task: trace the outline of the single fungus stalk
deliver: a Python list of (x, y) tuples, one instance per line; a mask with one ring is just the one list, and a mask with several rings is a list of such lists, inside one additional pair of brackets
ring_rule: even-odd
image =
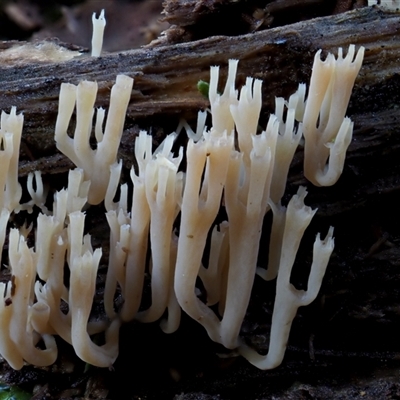
[(181, 119), (177, 128), (175, 132), (178, 136), (182, 129), (185, 129), (187, 136), (195, 142), (196, 142), (202, 138), (203, 134), (206, 129), (206, 125), (207, 111), (199, 111), (198, 114), (196, 128), (196, 132), (194, 132), (187, 122), (183, 119)]
[(355, 46), (350, 44), (347, 56), (343, 57), (343, 49), (339, 48), (337, 60), (329, 53), (325, 61), (320, 61), (321, 50), (315, 56), (309, 91), (303, 118), (303, 131), (305, 139), (304, 162), (304, 172), (307, 179), (317, 186), (329, 186), (334, 184), (342, 173), (346, 151), (352, 138), (353, 124), (349, 119), (345, 118), (345, 114), (355, 79), (361, 67), (365, 48), (361, 47), (355, 56)]
[[(122, 185), (119, 185), (122, 167), (122, 160), (118, 161), (120, 162), (116, 162), (110, 166), (110, 177), (108, 185), (104, 202), (104, 205), (107, 211), (115, 210), (116, 211), (122, 210), (123, 212), (127, 213), (127, 193), (126, 184)], [(120, 201), (114, 203), (114, 198), (116, 195), (119, 186), (121, 190), (120, 197)]]
[(14, 370), (19, 370), (23, 367), (24, 363), (23, 357), (21, 355), (18, 346), (12, 339), (10, 335), (10, 324), (15, 307), (12, 306), (12, 298), (11, 296), (12, 282), (5, 283), (1, 282), (0, 285), (0, 316), (1, 320), (0, 333), (0, 354)]
[[(181, 220), (175, 276), (175, 291), (179, 304), (186, 313), (205, 327), (212, 340), (221, 342), (219, 331), (219, 321), (215, 313), (197, 298), (195, 292), (196, 279), (200, 269), (202, 257), (206, 243), (207, 236), (218, 213), (222, 196), (222, 191), (226, 180), (230, 155), (233, 148), (233, 135), (227, 135), (225, 131), (222, 135), (213, 130), (200, 141), (196, 143), (189, 141), (187, 151), (187, 162), (186, 183), (183, 196), (181, 211)], [(200, 182), (204, 173), (204, 181)]]
[(68, 178), (68, 187), (66, 193), (66, 203), (62, 202), (62, 208), (58, 206), (58, 198), (56, 194), (56, 203), (57, 211), (61, 211), (59, 217), (57, 212), (54, 213), (58, 220), (63, 220), (62, 217), (70, 214), (77, 211), (81, 211), (85, 205), (87, 201), (91, 182), (87, 180), (84, 180), (84, 172), (81, 168), (77, 168), (69, 171)]
[(253, 148), (252, 137), (257, 134), (258, 122), (261, 110), (262, 102), (262, 81), (257, 79), (255, 80), (248, 77), (246, 80), (246, 84), (241, 88), (240, 93), (239, 101), (230, 106), (230, 111), (234, 120), (238, 136), (238, 143), (241, 153), (243, 153), (244, 163), (247, 168), (250, 163), (250, 154)]
[(289, 336), (291, 325), (299, 307), (310, 304), (318, 294), (329, 259), (334, 247), (333, 228), (329, 230), (325, 240), (321, 241), (318, 233), (314, 245), (313, 260), (309, 277), (307, 291), (297, 290), (290, 282), (290, 276), (300, 242), (304, 232), (316, 211), (304, 205), (305, 189), (301, 187), (297, 195), (293, 196), (287, 207), (285, 228), (282, 246), (284, 250), (281, 254), (276, 293), (272, 320), (269, 350), (267, 356), (261, 356), (243, 343), (239, 348), (239, 353), (245, 357), (249, 362), (261, 369), (271, 369), (280, 365), (283, 359)]
[[(1, 164), (0, 173), (0, 249), (2, 249), (5, 241), (7, 224), (11, 213), (13, 210), (10, 206), (8, 196), (6, 192), (7, 183), (10, 176), (9, 172), (14, 153), (14, 145), (13, 140), (14, 134), (6, 131), (5, 132), (7, 117), (3, 111), (0, 128), (0, 142), (1, 146), (0, 153), (0, 166)], [(0, 253), (0, 263), (1, 261), (1, 251)], [(19, 143), (18, 148), (19, 150)]]
[(173, 333), (179, 328), (181, 316), (181, 309), (177, 300), (174, 290), (174, 280), (175, 268), (177, 256), (177, 251), (178, 237), (173, 233), (171, 238), (170, 257), (170, 261), (171, 269), (170, 267), (169, 292), (167, 310), (168, 314), (167, 318), (161, 319), (160, 326), (164, 333)]
[(53, 270), (54, 266), (52, 261), (54, 257), (54, 250), (56, 246), (58, 236), (63, 232), (64, 225), (57, 221), (54, 216), (47, 216), (40, 213), (37, 220), (36, 241), (37, 267), (38, 276), (43, 280), (47, 281)]
[[(41, 171), (35, 171), (28, 174), (27, 184), (27, 188), (28, 192), (32, 199), (26, 203), (18, 205), (14, 212), (19, 212), (22, 210), (27, 210), (29, 214), (33, 212), (33, 206), (36, 206), (41, 209), (42, 213), (49, 214), (49, 211), (45, 205), (46, 200), (47, 196), (47, 191), (44, 187), (41, 175)], [(35, 182), (36, 189), (34, 188), (33, 181)]]
[[(283, 98), (275, 98), (275, 115), (271, 115), (267, 125), (279, 124), (279, 129), (274, 158), (274, 164), (270, 192), (269, 205), (273, 213), (273, 219), (269, 246), (268, 265), (267, 269), (257, 268), (257, 274), (265, 280), (271, 280), (276, 278), (279, 266), (279, 262), (282, 248), (282, 243), (285, 220), (285, 208), (281, 206), (280, 201), (284, 194), (290, 165), (301, 138), (302, 134), (302, 127), (301, 123), (296, 129), (295, 124), (296, 117), (302, 118), (304, 103), (305, 85), (299, 85), (299, 89), (289, 99), (287, 104)], [(286, 116), (286, 120), (283, 119), (285, 104), (287, 108)]]
[(114, 299), (118, 281), (121, 282), (125, 280), (125, 275), (124, 270), (129, 248), (130, 232), (130, 226), (131, 220), (127, 208), (128, 195), (127, 192), (127, 184), (120, 185), (120, 199), (116, 203), (114, 200), (119, 184), (122, 165), (122, 161), (111, 165), (110, 170), (110, 178), (104, 203), (105, 207), (107, 211), (106, 216), (110, 229), (110, 240), (109, 245), (110, 251), (104, 295), (104, 305), (107, 316), (111, 319), (116, 317), (116, 313), (114, 309)]
[(283, 121), (284, 103), (285, 103), (283, 98), (276, 98), (275, 101), (276, 107), (275, 114), (276, 116), (271, 115), (268, 124), (272, 124), (276, 123), (276, 118), (279, 123), (279, 131), (274, 158), (274, 167), (271, 185), (271, 190), (270, 197), (272, 202), (276, 203), (280, 202), (285, 190), (289, 168), (295, 152), (302, 136), (302, 127), (301, 123), (296, 129), (295, 124), (296, 110), (301, 100), (299, 91), (290, 97), (287, 109), (285, 122)]
[(135, 146), (135, 154), (139, 169), (137, 175), (133, 169), (131, 171), (131, 177), (134, 186), (132, 200), (129, 246), (123, 275), (119, 281), (124, 302), (120, 314), (123, 321), (129, 321), (133, 320), (137, 313), (140, 305), (142, 294), (148, 244), (148, 238), (150, 222), (150, 210), (146, 196), (145, 176), (146, 166), (152, 159), (151, 138), (146, 132), (142, 131), (136, 139)]
[[(88, 197), (89, 204), (99, 204), (105, 197), (110, 176), (110, 166), (116, 162), (116, 156), (122, 133), (125, 117), (134, 79), (123, 75), (119, 75), (111, 91), (110, 106), (104, 133), (99, 132), (101, 124), (97, 124), (96, 137), (101, 139), (96, 149), (92, 150), (89, 143), (94, 111), (94, 107), (97, 91), (97, 83), (85, 81), (81, 82), (77, 87), (70, 84), (61, 84), (59, 107), (55, 132), (57, 148), (70, 158), (78, 167), (83, 169), (86, 180), (91, 181)], [(73, 139), (68, 136), (67, 130), (76, 102), (76, 127)], [(98, 117), (102, 121), (105, 113), (99, 112)]]
[(51, 255), (51, 272), (47, 278), (44, 285), (38, 281), (35, 285), (35, 293), (37, 301), (45, 304), (49, 307), (50, 311), (49, 319), (48, 323), (52, 330), (64, 340), (68, 343), (72, 344), (71, 333), (71, 309), (66, 315), (60, 308), (62, 301), (68, 303), (69, 299), (69, 293), (67, 289), (64, 285), (64, 268), (68, 243), (65, 232), (62, 236), (53, 236), (50, 253)]
[(53, 364), (57, 357), (57, 347), (54, 339), (51, 335), (43, 334), (42, 336), (45, 346), (44, 350), (35, 347), (39, 337), (34, 332), (29, 316), (29, 308), (33, 303), (33, 283), (35, 278), (36, 272), (33, 262), (32, 252), (29, 249), (24, 238), (18, 234), (18, 230), (12, 229), (10, 233), (9, 258), (10, 258), (11, 270), (13, 275), (11, 295), (11, 301), (13, 309), (9, 327), (9, 333), (23, 359), (32, 364), (39, 366), (47, 366)]
[(102, 47), (103, 43), (104, 31), (106, 23), (106, 20), (104, 14), (104, 8), (100, 13), (99, 17), (97, 19), (95, 13), (93, 13), (92, 18), (93, 29), (92, 40), (92, 49), (91, 53), (92, 57), (99, 57), (101, 54)]
[(71, 341), (77, 355), (84, 361), (96, 366), (105, 367), (110, 367), (114, 362), (118, 354), (118, 336), (120, 323), (119, 319), (114, 319), (105, 332), (106, 338), (106, 343), (102, 346), (97, 346), (91, 341), (88, 330), (88, 322), (95, 292), (97, 271), (101, 256), (101, 250), (97, 249), (93, 251), (90, 241), (90, 237), (87, 235), (83, 238), (84, 214), (80, 212), (75, 212), (69, 215), (70, 220), (70, 224), (68, 228), (68, 239), (70, 244), (68, 262), (70, 269), (69, 310), (71, 321)]
[(87, 250), (83, 255), (74, 258), (71, 266), (70, 289), (69, 305), (71, 310), (71, 334), (72, 344), (77, 355), (84, 361), (92, 365), (100, 367), (111, 367), (118, 355), (118, 339), (120, 323), (119, 319), (114, 320), (106, 331), (106, 342), (103, 346), (99, 346), (93, 343), (87, 331), (87, 326), (95, 292), (95, 285), (98, 265), (101, 257), (101, 249), (96, 249), (93, 254)]
[(2, 168), (0, 170), (0, 206), (2, 210), (7, 210), (10, 212), (13, 211), (9, 209), (5, 191), (9, 168), (9, 165), (14, 151), (13, 144), (13, 135), (10, 133), (6, 133), (0, 128), (0, 135), (1, 145), (2, 149), (0, 149), (0, 160)]
[(273, 154), (275, 150), (278, 128), (276, 124), (272, 130), (253, 137), (253, 148), (250, 154), (250, 164), (248, 170), (248, 175), (243, 178), (248, 181), (247, 185), (242, 183), (240, 177), (240, 170), (242, 163), (241, 154), (236, 154), (231, 158), (225, 192), (225, 205), (229, 221), (229, 267), (225, 307), (221, 325), (222, 342), (226, 348), (237, 348), (239, 332), (248, 305), (255, 274), (263, 219), (266, 212), (273, 167)]
[(206, 290), (207, 294), (207, 305), (211, 306), (223, 301), (222, 293), (223, 293), (222, 287), (223, 273), (228, 267), (229, 249), (228, 251), (229, 241), (229, 223), (225, 221), (218, 226), (214, 226), (211, 237), (210, 252), (208, 267), (200, 266), (199, 275)]
[(258, 267), (256, 270), (257, 275), (258, 275), (263, 279), (268, 281), (276, 278), (278, 273), (282, 249), (282, 243), (285, 226), (286, 216), (286, 208), (279, 203), (275, 204), (270, 200), (269, 205), (273, 214), (272, 224), (270, 237), (269, 248), (268, 264), (267, 269)]
[(118, 213), (114, 210), (111, 210), (106, 213), (107, 220), (110, 227), (110, 250), (108, 267), (104, 295), (104, 305), (107, 316), (112, 319), (116, 317), (116, 314), (114, 310), (114, 298), (117, 287), (117, 281), (122, 282), (125, 278), (124, 270), (129, 247), (130, 233), (130, 218), (120, 209)]
[(224, 91), (222, 95), (218, 94), (219, 67), (211, 67), (210, 72), (209, 99), (211, 108), (212, 120), (212, 125), (215, 130), (219, 132), (227, 131), (230, 135), (234, 128), (234, 121), (230, 109), (231, 105), (236, 105), (238, 101), (237, 98), (238, 93), (235, 89), (235, 83), (238, 60), (229, 60), (228, 75)]
[(146, 196), (150, 209), (151, 216), (150, 229), (151, 255), (152, 268), (151, 273), (152, 301), (151, 307), (147, 310), (139, 313), (137, 319), (143, 322), (151, 322), (155, 321), (161, 317), (167, 307), (169, 296), (169, 291), (171, 287), (170, 280), (171, 276), (170, 271), (172, 267), (170, 254), (173, 225), (179, 210), (179, 205), (181, 201), (183, 182), (182, 172), (178, 174), (178, 168), (183, 156), (183, 149), (181, 148), (178, 157), (174, 158), (171, 152), (174, 138), (174, 135), (169, 135), (164, 142), (163, 148), (159, 154), (147, 164), (145, 173), (146, 187)]
[[(22, 189), (18, 181), (18, 166), (20, 143), (22, 134), (23, 122), (23, 114), (16, 114), (16, 107), (12, 107), (9, 115), (2, 110), (0, 124), (0, 132), (4, 150), (1, 151), (2, 171), (0, 175), (0, 191), (2, 192), (0, 196), (0, 206), (5, 207), (11, 212), (18, 207), (22, 193)], [(5, 179), (5, 191), (3, 194), (4, 183)]]
[(132, 91), (133, 79), (124, 75), (118, 75), (116, 78), (116, 82), (111, 89), (110, 104), (103, 138), (98, 145), (98, 150), (97, 159), (101, 165), (100, 160), (109, 166), (116, 161), (116, 158), (122, 134), (128, 105)]

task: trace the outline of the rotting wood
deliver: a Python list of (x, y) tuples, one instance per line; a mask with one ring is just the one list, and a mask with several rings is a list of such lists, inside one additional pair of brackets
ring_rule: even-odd
[(323, 16), (341, 13), (366, 6), (368, 0), (334, 0), (330, 1), (318, 0), (209, 0), (166, 0), (164, 3), (163, 20), (172, 25), (164, 33), (160, 41), (170, 44), (193, 40), (198, 40), (209, 36), (222, 35), (235, 36), (269, 28), (272, 28)]
[[(400, 15), (373, 8), (364, 8), (334, 16), (326, 17), (238, 37), (212, 37), (200, 41), (162, 47), (150, 47), (93, 58), (83, 55), (66, 62), (30, 62), (21, 58), (17, 61), (3, 62), (0, 68), (0, 109), (7, 110), (13, 105), (26, 116), (22, 143), (27, 150), (23, 160), (21, 174), (25, 174), (39, 165), (48, 173), (60, 172), (66, 169), (54, 146), (53, 133), (58, 104), (59, 87), (62, 82), (78, 83), (82, 79), (97, 80), (99, 88), (97, 105), (107, 107), (110, 88), (117, 74), (126, 74), (135, 78), (122, 145), (125, 149), (124, 158), (129, 160), (129, 151), (132, 147), (132, 132), (137, 131), (138, 127), (162, 126), (165, 120), (170, 129), (182, 114), (192, 122), (198, 110), (206, 108), (208, 103), (197, 90), (196, 84), (200, 79), (209, 80), (209, 65), (221, 65), (222, 75), (226, 72), (227, 61), (231, 58), (240, 58), (238, 74), (239, 85), (248, 76), (263, 79), (263, 115), (264, 123), (272, 110), (275, 96), (287, 96), (294, 92), (299, 82), (308, 82), (314, 55), (319, 48), (335, 53), (339, 47), (347, 48), (350, 43), (366, 48), (364, 63), (354, 89), (348, 114), (355, 120), (355, 138), (349, 152), (350, 165), (353, 170), (358, 168), (358, 161), (365, 152), (377, 148), (376, 156), (398, 151), (400, 141), (395, 134), (400, 116), (397, 106), (400, 99), (400, 81), (398, 77), (400, 50)], [(290, 178), (292, 182), (299, 183), (295, 175)], [(4, 51), (8, 43), (3, 43), (1, 47)], [(381, 147), (389, 144), (382, 154)]]

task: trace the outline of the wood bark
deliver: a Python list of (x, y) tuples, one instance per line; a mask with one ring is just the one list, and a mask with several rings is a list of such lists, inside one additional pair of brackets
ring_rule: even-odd
[[(315, 52), (321, 48), (326, 52), (336, 53), (339, 46), (345, 49), (352, 43), (366, 48), (364, 63), (355, 87), (348, 113), (356, 123), (354, 149), (368, 140), (368, 146), (377, 146), (391, 137), (395, 124), (391, 123), (396, 115), (396, 101), (399, 95), (398, 60), (400, 53), (399, 15), (372, 8), (365, 8), (334, 16), (319, 18), (282, 27), (237, 37), (213, 37), (198, 41), (169, 46), (151, 47), (92, 58), (84, 54), (66, 62), (33, 61), (22, 56), (17, 60), (10, 60), (5, 57), (0, 65), (0, 109), (7, 110), (13, 105), (26, 116), (23, 138), (27, 154), (20, 173), (25, 174), (39, 165), (50, 173), (61, 171), (60, 157), (53, 158), (55, 151), (53, 135), (58, 103), (59, 86), (63, 82), (70, 82), (75, 84), (84, 79), (97, 81), (99, 86), (97, 106), (107, 107), (110, 88), (117, 74), (125, 74), (134, 77), (135, 81), (127, 116), (126, 129), (123, 144), (132, 139), (130, 133), (135, 127), (146, 128), (157, 126), (172, 130), (182, 114), (192, 123), (198, 110), (208, 107), (208, 102), (197, 90), (196, 83), (201, 79), (209, 81), (209, 65), (220, 65), (223, 83), (228, 58), (239, 58), (238, 85), (248, 76), (263, 79), (263, 123), (272, 110), (275, 96), (288, 96), (295, 91), (299, 82), (308, 82)], [(20, 45), (13, 43), (2, 43), (2, 55), (7, 47)], [(123, 156), (129, 159), (129, 150)]]

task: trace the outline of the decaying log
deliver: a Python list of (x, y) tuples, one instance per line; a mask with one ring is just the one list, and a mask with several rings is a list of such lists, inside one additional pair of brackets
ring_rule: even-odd
[(255, 0), (166, 0), (164, 3), (163, 20), (172, 24), (164, 33), (163, 41), (169, 44), (192, 40), (197, 40), (211, 36), (220, 35), (236, 36), (268, 28), (272, 28), (323, 16), (341, 13), (354, 9), (363, 7), (367, 5), (367, 0), (335, 0), (331, 1), (317, 0), (269, 0), (265, 1)]
[(264, 123), (273, 108), (274, 96), (287, 96), (294, 92), (299, 82), (308, 82), (314, 53), (320, 48), (336, 53), (339, 46), (346, 48), (351, 43), (366, 48), (364, 64), (354, 90), (349, 113), (356, 123), (354, 149), (365, 140), (365, 131), (379, 143), (387, 141), (396, 126), (384, 123), (387, 110), (394, 110), (388, 113), (393, 120), (396, 114), (395, 104), (398, 97), (400, 83), (397, 77), (400, 48), (400, 15), (371, 8), (366, 8), (334, 16), (326, 17), (238, 37), (213, 37), (199, 41), (164, 47), (149, 47), (144, 49), (104, 55), (100, 58), (91, 58), (83, 54), (65, 62), (38, 61), (29, 59), (30, 52), (25, 47), (19, 54), (17, 59), (11, 58), (20, 45), (13, 43), (14, 47), (5, 51), (8, 43), (3, 43), (0, 55), (0, 109), (8, 110), (14, 104), (25, 116), (25, 126), (23, 138), (26, 154), (22, 172), (26, 174), (40, 163), (49, 173), (60, 172), (59, 158), (52, 158), (55, 152), (53, 133), (56, 116), (59, 87), (62, 82), (76, 83), (84, 79), (97, 81), (99, 86), (98, 105), (106, 107), (111, 86), (117, 74), (127, 74), (135, 78), (134, 89), (129, 107), (123, 144), (127, 145), (126, 157), (132, 147), (129, 133), (137, 127), (166, 126), (167, 133), (175, 128), (181, 114), (192, 122), (197, 110), (207, 108), (208, 102), (197, 90), (196, 85), (199, 79), (209, 80), (209, 65), (221, 65), (223, 75), (229, 58), (239, 58), (239, 84), (248, 76), (263, 79)]

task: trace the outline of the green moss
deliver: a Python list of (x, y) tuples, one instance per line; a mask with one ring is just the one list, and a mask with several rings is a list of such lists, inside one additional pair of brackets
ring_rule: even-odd
[(9, 386), (5, 384), (0, 384), (0, 400), (27, 400), (31, 399), (32, 395), (16, 386)]

